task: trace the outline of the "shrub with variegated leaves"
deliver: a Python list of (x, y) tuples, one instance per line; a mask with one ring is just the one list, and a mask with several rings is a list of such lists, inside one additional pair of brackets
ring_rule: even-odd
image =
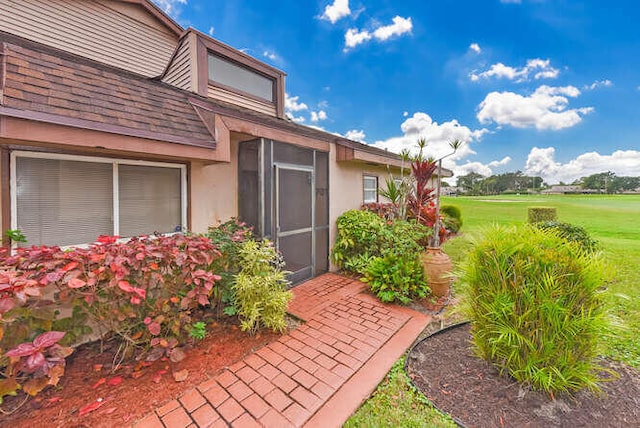
[[(21, 385), (15, 378), (14, 374), (40, 379), (52, 369), (57, 377), (59, 370), (55, 358), (64, 360), (55, 343), (87, 332), (86, 316), (100, 329), (100, 334), (114, 334), (120, 337), (128, 350), (152, 348), (147, 359), (157, 359), (165, 355), (175, 360), (183, 355), (178, 347), (188, 339), (194, 311), (218, 301), (216, 282), (221, 278), (211, 271), (211, 266), (220, 253), (207, 237), (177, 235), (141, 237), (122, 242), (115, 237), (100, 237), (98, 242), (87, 247), (64, 251), (57, 247), (43, 247), (20, 248), (13, 254), (6, 249), (0, 249), (0, 367), (5, 367), (0, 377), (0, 398), (15, 391)], [(58, 310), (61, 306), (74, 307), (68, 318), (59, 319)], [(59, 337), (50, 330), (58, 326), (65, 326), (71, 334), (60, 333)], [(46, 346), (54, 338), (54, 344)]]

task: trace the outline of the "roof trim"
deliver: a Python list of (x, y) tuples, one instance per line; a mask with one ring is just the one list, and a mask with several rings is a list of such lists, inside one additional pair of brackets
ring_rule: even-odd
[(152, 140), (162, 141), (206, 148), (214, 150), (217, 143), (213, 140), (196, 140), (184, 137), (144, 130), (139, 130), (117, 125), (106, 124), (88, 120), (57, 115), (53, 114), (21, 110), (4, 106), (0, 106), (0, 116), (4, 116), (66, 126), (82, 129), (100, 131), (115, 134)]
[(155, 4), (149, 0), (114, 0), (123, 3), (138, 4), (150, 13), (157, 19), (167, 28), (173, 32), (176, 36), (180, 37), (183, 32), (184, 32), (184, 28), (181, 26), (167, 14)]

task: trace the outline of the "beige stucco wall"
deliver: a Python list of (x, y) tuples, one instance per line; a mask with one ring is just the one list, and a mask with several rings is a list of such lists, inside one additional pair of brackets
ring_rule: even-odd
[(238, 174), (237, 164), (238, 140), (231, 140), (231, 163), (219, 163), (207, 165), (197, 162), (191, 162), (191, 231), (198, 233), (205, 232), (210, 225), (215, 225), (238, 215), (237, 190), (237, 178)]
[[(341, 162), (336, 162), (336, 144), (331, 145), (329, 168), (329, 174), (330, 186), (329, 190), (330, 198), (330, 249), (332, 248), (337, 233), (336, 224), (337, 218), (343, 213), (348, 210), (355, 209), (359, 209), (363, 203), (364, 194), (363, 189), (363, 175), (378, 176), (378, 188), (384, 188), (385, 180), (390, 174), (386, 167), (382, 166), (376, 166), (363, 163)], [(331, 263), (331, 271), (337, 268)]]

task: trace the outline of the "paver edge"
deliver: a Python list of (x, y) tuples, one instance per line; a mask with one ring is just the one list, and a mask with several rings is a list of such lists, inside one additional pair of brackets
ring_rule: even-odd
[[(341, 427), (346, 421), (362, 404), (372, 393), (387, 374), (393, 365), (410, 346), (429, 323), (432, 317), (414, 311), (414, 316), (410, 319), (350, 378), (341, 386), (303, 426), (309, 428)], [(354, 396), (360, 399), (354, 400)]]

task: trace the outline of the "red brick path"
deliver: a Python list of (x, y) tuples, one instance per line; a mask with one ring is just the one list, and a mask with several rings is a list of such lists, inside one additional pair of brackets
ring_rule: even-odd
[(402, 355), (428, 323), (428, 316), (397, 306), (385, 305), (363, 291), (364, 285), (359, 281), (333, 274), (325, 274), (294, 288), (294, 296), (288, 311), (306, 322), (296, 330), (250, 355), (217, 376), (184, 393), (176, 400), (171, 401), (136, 423), (135, 428), (234, 427), (339, 427), (353, 413), (372, 392), (398, 358)]

